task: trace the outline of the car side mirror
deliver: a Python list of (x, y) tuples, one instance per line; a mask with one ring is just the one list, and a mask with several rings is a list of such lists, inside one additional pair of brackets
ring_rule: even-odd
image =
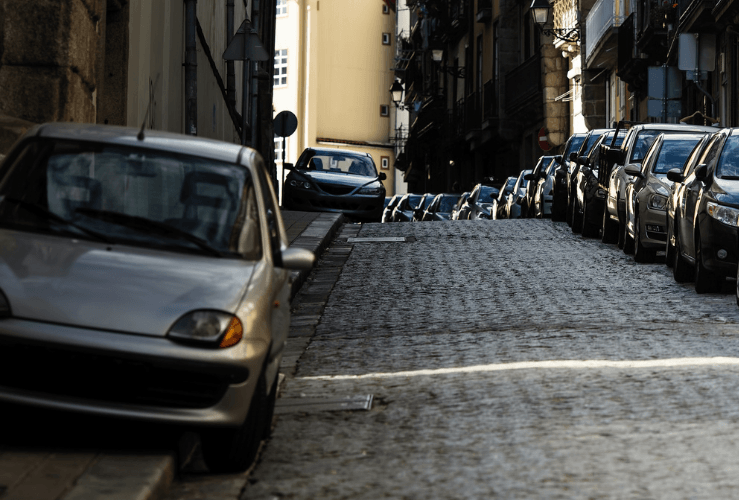
[(387, 175), (383, 172), (381, 172), (378, 177), (380, 181), (383, 181), (387, 179)]
[(561, 164), (563, 159), (563, 156), (561, 155), (556, 155), (554, 159), (558, 164)]
[(530, 174), (525, 174), (523, 178), (525, 179), (523, 180), (531, 181), (536, 179), (536, 176), (532, 173), (528, 173)]
[(638, 164), (629, 164), (624, 168), (624, 172), (629, 175), (632, 176), (639, 177), (643, 177), (641, 170), (641, 166)]
[(580, 165), (587, 165), (588, 163), (588, 157), (586, 156), (579, 156), (577, 159), (577, 163)]
[(298, 271), (303, 270), (308, 271), (312, 269), (316, 259), (314, 253), (304, 248), (290, 247), (281, 252), (282, 256), (282, 268), (289, 270), (294, 270)]
[(682, 172), (679, 168), (675, 168), (670, 170), (667, 172), (667, 179), (674, 182), (678, 183), (683, 181), (684, 179), (684, 175), (683, 177)]
[(287, 170), (291, 170), (294, 169), (294, 164), (290, 163), (283, 163), (283, 169)]
[(577, 152), (571, 152), (569, 156), (569, 160), (575, 162), (577, 161), (578, 155), (577, 157)]
[(697, 179), (702, 180), (708, 177), (708, 168), (707, 164), (701, 164), (696, 167), (694, 172)]

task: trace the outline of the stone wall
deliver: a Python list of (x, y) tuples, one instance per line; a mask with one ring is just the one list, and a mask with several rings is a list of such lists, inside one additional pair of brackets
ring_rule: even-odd
[(98, 74), (104, 45), (106, 0), (0, 0), (0, 113), (8, 118), (0, 120), (0, 127), (4, 122), (21, 120), (34, 123), (54, 121), (95, 122)]

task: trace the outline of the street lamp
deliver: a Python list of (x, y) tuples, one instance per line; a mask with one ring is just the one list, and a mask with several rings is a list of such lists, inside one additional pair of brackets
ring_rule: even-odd
[(560, 40), (573, 43), (578, 41), (580, 37), (580, 30), (577, 28), (561, 29), (563, 28), (545, 28), (549, 20), (549, 14), (551, 7), (548, 0), (533, 0), (530, 7), (531, 14), (534, 21), (539, 27), (544, 35), (549, 36), (553, 36)]
[(402, 84), (396, 79), (390, 89), (391, 94), (392, 96), (392, 100), (397, 108), (401, 108), (402, 95), (404, 90)]

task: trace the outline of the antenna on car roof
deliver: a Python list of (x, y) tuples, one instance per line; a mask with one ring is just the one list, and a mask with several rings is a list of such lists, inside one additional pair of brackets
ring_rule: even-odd
[(153, 101), (154, 101), (154, 90), (159, 79), (159, 75), (158, 74), (155, 82), (152, 82), (150, 78), (149, 83), (149, 100), (146, 113), (139, 132), (137, 135), (137, 140), (142, 141), (144, 140), (144, 130), (150, 114)]

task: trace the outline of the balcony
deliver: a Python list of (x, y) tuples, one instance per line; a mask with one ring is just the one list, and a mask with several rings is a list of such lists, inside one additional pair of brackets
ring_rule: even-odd
[(457, 40), (468, 30), (469, 4), (470, 0), (450, 0), (449, 5), (449, 27), (443, 35), (443, 41), (448, 42), (452, 42)]
[(478, 0), (477, 5), (476, 22), (489, 22), (492, 18), (492, 0)]
[(505, 75), (505, 110), (508, 115), (512, 115), (517, 111), (525, 107), (531, 102), (537, 103), (540, 107), (542, 103), (541, 68), (541, 58), (540, 54), (535, 54), (522, 64)]
[(587, 16), (585, 24), (585, 47), (584, 51), (586, 67), (590, 67), (597, 63), (602, 68), (604, 63), (609, 63), (614, 67), (616, 63), (616, 54), (608, 54), (613, 52), (617, 45), (618, 28), (627, 17), (617, 10), (615, 0), (598, 0)]

